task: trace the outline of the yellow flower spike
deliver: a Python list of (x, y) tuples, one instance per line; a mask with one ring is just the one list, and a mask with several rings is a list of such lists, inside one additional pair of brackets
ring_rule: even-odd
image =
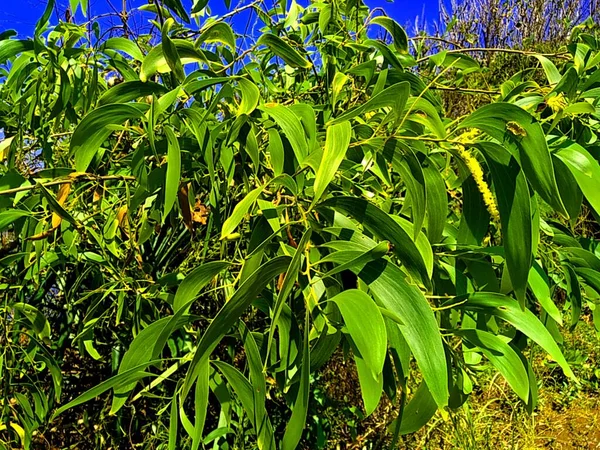
[(566, 99), (563, 93), (560, 93), (556, 95), (551, 97), (546, 100), (547, 105), (555, 112), (564, 110), (568, 104)]
[(463, 146), (459, 144), (458, 149), (458, 153), (465, 163), (471, 173), (482, 196), (485, 205), (492, 219), (495, 223), (499, 223), (500, 217), (495, 199), (484, 177), (484, 173), (477, 159)]

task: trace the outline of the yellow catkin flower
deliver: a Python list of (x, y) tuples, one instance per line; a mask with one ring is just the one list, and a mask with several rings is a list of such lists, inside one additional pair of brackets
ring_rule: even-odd
[(567, 102), (563, 93), (560, 93), (556, 95), (551, 97), (546, 100), (547, 105), (555, 112), (564, 110), (567, 106)]
[(469, 130), (460, 135), (457, 139), (459, 142), (467, 144), (468, 143), (474, 143), (476, 139), (481, 133), (478, 129), (474, 128), (473, 128)]
[(471, 173), (485, 204), (488, 211), (494, 222), (498, 223), (501, 220), (495, 199), (484, 177), (484, 173), (477, 159), (463, 146), (459, 144), (458, 149), (458, 153), (465, 163)]

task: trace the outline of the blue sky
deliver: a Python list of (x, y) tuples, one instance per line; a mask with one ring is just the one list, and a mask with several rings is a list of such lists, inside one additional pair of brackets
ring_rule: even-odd
[[(20, 35), (25, 36), (31, 35), (36, 22), (42, 13), (46, 4), (46, 0), (0, 0), (0, 32), (9, 29), (16, 29)], [(371, 7), (383, 7), (389, 15), (393, 17), (403, 25), (413, 24), (416, 17), (422, 18), (423, 16), (430, 22), (438, 19), (438, 0), (396, 0), (392, 2), (384, 0), (364, 0)], [(89, 0), (91, 9), (94, 15), (112, 12), (111, 4), (120, 9), (123, 0)], [(223, 0), (209, 0), (209, 5), (216, 14), (226, 11)], [(148, 0), (127, 0), (129, 7), (135, 7), (146, 4)], [(68, 5), (69, 0), (57, 0), (58, 5), (62, 7)], [(139, 16), (132, 19), (141, 22), (147, 19)], [(184, 4), (192, 2), (190, 0), (184, 0)], [(56, 19), (52, 18), (52, 22), (56, 23)], [(238, 4), (233, 0), (231, 4)]]

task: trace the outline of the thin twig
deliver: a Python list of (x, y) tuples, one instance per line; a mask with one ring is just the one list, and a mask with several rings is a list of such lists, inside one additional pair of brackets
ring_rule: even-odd
[[(506, 53), (519, 54), (525, 56), (534, 56), (555, 57), (564, 59), (568, 52), (548, 53), (540, 53), (532, 51), (527, 51), (514, 49), (502, 48), (490, 48), (479, 47), (475, 48), (467, 48), (451, 50), (446, 50), (447, 54), (461, 53), (472, 52), (493, 52)], [(434, 54), (428, 55), (417, 60), (417, 64), (423, 62), (436, 55), (438, 53)]]
[(114, 175), (100, 176), (96, 176), (89, 174), (85, 174), (76, 177), (50, 181), (46, 183), (37, 183), (33, 185), (26, 186), (0, 191), (0, 195), (8, 195), (12, 194), (36, 189), (41, 185), (45, 187), (58, 186), (56, 185), (68, 184), (80, 181), (103, 181), (112, 180), (135, 181), (137, 177), (130, 176)]
[(458, 92), (461, 93), (486, 94), (491, 95), (498, 95), (502, 93), (500, 91), (496, 91), (480, 89), (463, 88), (442, 86), (438, 85), (439, 86), (433, 86), (429, 89), (437, 90)]
[(442, 38), (431, 36), (417, 36), (413, 37), (407, 38), (412, 41), (421, 40), (428, 40), (440, 42), (455, 46), (459, 48), (463, 48), (460, 44), (460, 43), (449, 40)]

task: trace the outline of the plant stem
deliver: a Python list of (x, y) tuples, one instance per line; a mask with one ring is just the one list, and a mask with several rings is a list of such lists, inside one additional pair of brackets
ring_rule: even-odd
[(23, 186), (16, 188), (0, 191), (0, 195), (7, 195), (36, 189), (40, 185), (47, 187), (73, 183), (79, 181), (103, 181), (112, 180), (135, 181), (137, 177), (131, 176), (114, 175), (102, 176), (95, 176), (90, 174), (86, 174), (77, 177), (51, 181), (46, 183), (38, 183), (28, 186)]

